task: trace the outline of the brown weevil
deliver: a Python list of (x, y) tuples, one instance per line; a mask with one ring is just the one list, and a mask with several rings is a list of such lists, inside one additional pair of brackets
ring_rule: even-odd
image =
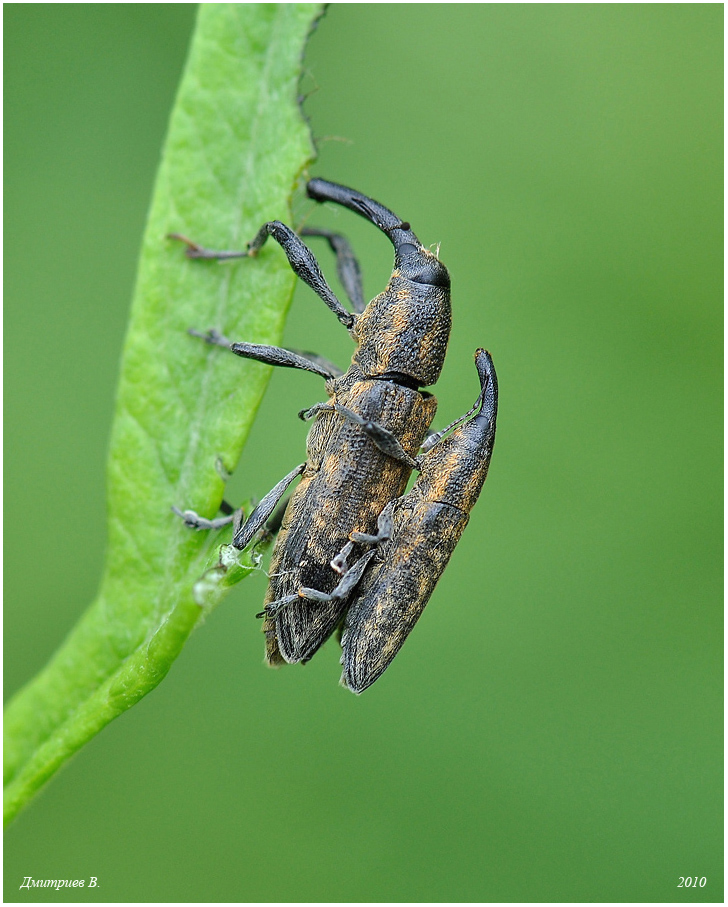
[(489, 353), (479, 348), (474, 356), (482, 389), (475, 406), (447, 438), (442, 437), (452, 426), (427, 441), (418, 462), (420, 474), (409, 493), (389, 503), (380, 516), (376, 537), (352, 533), (351, 540), (333, 564), (343, 570), (354, 544), (377, 544), (378, 549), (357, 587), (345, 617), (341, 639), (343, 672), (342, 683), (356, 693), (360, 693), (378, 679), (398, 652), (423, 611), (467, 524), (470, 511), (477, 500), (487, 475), (495, 438), (498, 394), (495, 370)]
[[(325, 238), (336, 255), (338, 275), (354, 312), (342, 306), (323, 276), (315, 258), (298, 234), (279, 221), (265, 223), (243, 252), (208, 250), (181, 236), (190, 258), (221, 259), (255, 256), (270, 235), (281, 245), (294, 272), (326, 303), (358, 344), (346, 373), (318, 355), (265, 345), (231, 342), (215, 329), (191, 334), (243, 356), (272, 365), (308, 370), (323, 377), (329, 400), (298, 414), (314, 421), (307, 439), (307, 458), (268, 493), (243, 524), (239, 513), (208, 521), (192, 512), (175, 510), (193, 529), (217, 528), (234, 521), (233, 545), (242, 551), (262, 528), (297, 477), (302, 478), (287, 504), (271, 559), (268, 589), (262, 614), (268, 664), (307, 662), (343, 622), (344, 683), (357, 693), (371, 684), (388, 665), (421, 612), (467, 520), (467, 515), (485, 479), (495, 428), (495, 375), (490, 358), (479, 350), (478, 366), (483, 388), (479, 402), (480, 412), (446, 439), (433, 434), (422, 447), (437, 407), (435, 397), (423, 390), (438, 379), (444, 362), (451, 322), (449, 273), (436, 255), (424, 248), (409, 226), (384, 206), (352, 189), (316, 178), (306, 185), (310, 199), (335, 202), (363, 216), (385, 233), (395, 248), (394, 268), (387, 288), (366, 306), (363, 296), (359, 266), (347, 241), (341, 235), (318, 229), (304, 229), (300, 235)], [(449, 528), (447, 540), (425, 535), (416, 554), (407, 545), (406, 513), (412, 512), (419, 520), (418, 495), (437, 508), (459, 509), (460, 530)], [(487, 442), (469, 444), (464, 435), (482, 430), (484, 420), (493, 427)], [(476, 488), (466, 504), (449, 498), (449, 488)], [(392, 583), (385, 562), (395, 555), (401, 565), (399, 585)], [(381, 610), (386, 611), (391, 643), (378, 630)], [(380, 588), (402, 596), (397, 604), (380, 601)], [(410, 494), (403, 496), (412, 469), (422, 471)], [(472, 415), (475, 408), (447, 429)], [(432, 532), (440, 523), (432, 517)], [(371, 645), (361, 641), (369, 633)]]

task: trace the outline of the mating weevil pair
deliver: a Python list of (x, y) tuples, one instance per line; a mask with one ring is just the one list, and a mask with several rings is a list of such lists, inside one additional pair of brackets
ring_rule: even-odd
[[(307, 439), (307, 458), (266, 495), (244, 523), (240, 514), (206, 521), (192, 511), (178, 512), (192, 528), (203, 529), (234, 523), (233, 545), (242, 551), (266, 523), (296, 477), (302, 477), (286, 508), (270, 564), (270, 581), (262, 613), (268, 664), (307, 662), (338, 627), (341, 631), (343, 685), (360, 694), (386, 670), (421, 614), (464, 529), (486, 477), (495, 438), (498, 383), (490, 354), (479, 348), (474, 356), (481, 389), (473, 409), (439, 433), (428, 433), (436, 408), (436, 398), (421, 389), (436, 382), (443, 366), (451, 323), (450, 278), (446, 268), (390, 210), (355, 190), (315, 178), (306, 185), (310, 199), (335, 202), (367, 218), (388, 236), (395, 249), (394, 269), (386, 290), (365, 305), (359, 267), (348, 243), (341, 235), (308, 228), (300, 235), (324, 237), (336, 254), (338, 274), (354, 312), (343, 307), (322, 275), (314, 256), (297, 234), (279, 221), (265, 223), (244, 252), (215, 252), (182, 237), (190, 258), (225, 259), (256, 255), (270, 235), (281, 245), (294, 272), (328, 305), (358, 345), (346, 373), (318, 355), (256, 344), (231, 342), (214, 329), (194, 336), (267, 364), (308, 370), (323, 377), (329, 399), (298, 415), (314, 421)], [(412, 469), (420, 473), (411, 490), (404, 494)]]

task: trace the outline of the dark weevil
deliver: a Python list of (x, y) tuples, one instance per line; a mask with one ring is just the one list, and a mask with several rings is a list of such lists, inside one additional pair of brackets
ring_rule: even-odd
[[(478, 366), (482, 381), (481, 412), (445, 440), (434, 435), (417, 458), (436, 410), (436, 398), (421, 389), (435, 383), (442, 369), (451, 325), (450, 278), (446, 268), (390, 210), (354, 190), (316, 178), (306, 186), (311, 199), (339, 203), (368, 219), (387, 235), (395, 249), (394, 269), (386, 290), (365, 305), (359, 268), (348, 242), (338, 234), (308, 228), (300, 234), (326, 238), (336, 255), (338, 273), (354, 312), (346, 311), (328, 285), (312, 253), (297, 234), (278, 220), (264, 224), (243, 252), (210, 251), (181, 236), (190, 258), (221, 259), (255, 256), (270, 235), (281, 245), (294, 272), (321, 297), (358, 344), (346, 373), (318, 355), (263, 345), (231, 342), (214, 329), (193, 335), (266, 364), (310, 370), (324, 378), (329, 401), (299, 414), (314, 421), (307, 439), (307, 461), (294, 469), (266, 495), (243, 525), (239, 514), (208, 521), (191, 511), (178, 512), (193, 529), (217, 528), (234, 521), (233, 545), (242, 551), (260, 531), (297, 476), (302, 478), (287, 505), (270, 563), (270, 581), (262, 613), (268, 664), (307, 662), (349, 614), (342, 636), (345, 685), (359, 693), (378, 677), (396, 653), (424, 607), (458, 539), (485, 478), (495, 430), (495, 376), (490, 358)], [(451, 543), (431, 536), (416, 555), (404, 546), (408, 531), (402, 519), (419, 495), (444, 507), (461, 506), (446, 499), (437, 503), (438, 476), (443, 489), (465, 481), (478, 489), (458, 512), (464, 516), (459, 531), (448, 530)], [(397, 544), (400, 570), (399, 600), (394, 607), (377, 600), (377, 589), (392, 586), (381, 566)], [(466, 453), (460, 441), (469, 426), (481, 428), (484, 418), (492, 427), (486, 444)], [(385, 607), (390, 623), (401, 622), (389, 643), (376, 628), (380, 608)], [(423, 473), (409, 494), (401, 498), (413, 467)], [(371, 627), (371, 645), (361, 644)]]
[(441, 440), (443, 432), (427, 440), (425, 452), (418, 459), (420, 474), (409, 493), (391, 502), (380, 515), (376, 537), (352, 533), (352, 540), (333, 565), (344, 570), (354, 543), (378, 545), (377, 553), (357, 586), (345, 617), (341, 640), (343, 673), (341, 683), (359, 694), (378, 679), (394, 658), (422, 613), (464, 530), (487, 475), (495, 438), (498, 394), (495, 370), (489, 352), (476, 350), (475, 359), (482, 390), (474, 408), (475, 415), (455, 428), (449, 436)]

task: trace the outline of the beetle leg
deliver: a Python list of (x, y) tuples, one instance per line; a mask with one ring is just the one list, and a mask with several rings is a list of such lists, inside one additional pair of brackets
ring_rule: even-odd
[(325, 603), (346, 598), (354, 589), (361, 578), (366, 568), (376, 551), (372, 549), (363, 556), (350, 568), (346, 572), (331, 593), (326, 593), (306, 587), (299, 588), (298, 597), (312, 601)]
[(334, 379), (340, 371), (336, 367), (332, 370), (329, 363), (321, 357), (310, 358), (288, 349), (271, 346), (241, 342), (235, 342), (230, 347), (231, 351), (240, 357), (252, 359), (274, 366), (301, 369), (315, 373), (327, 380)]
[(217, 345), (221, 347), (229, 349), (232, 345), (233, 342), (227, 338), (220, 332), (213, 328), (203, 333), (192, 328), (189, 328), (187, 333), (202, 340), (211, 345)]
[(293, 593), (268, 604), (263, 610), (255, 615), (257, 619), (269, 619), (274, 618), (279, 611), (294, 602), (299, 600), (299, 596), (298, 593)]
[(349, 568), (348, 559), (352, 552), (355, 544), (378, 544), (390, 538), (393, 530), (393, 521), (392, 517), (395, 501), (390, 501), (378, 517), (378, 533), (375, 535), (354, 531), (350, 535), (350, 540), (342, 549), (337, 556), (331, 560), (330, 567), (340, 574), (345, 574)]
[[(195, 511), (189, 510), (183, 511), (176, 507), (171, 508), (174, 513), (184, 520), (186, 526), (198, 531), (207, 530), (217, 530), (233, 523), (233, 545), (242, 550), (262, 527), (269, 536), (275, 535), (280, 528), (282, 521), (287, 499), (282, 499), (288, 487), (305, 468), (305, 464), (301, 464), (274, 487), (252, 511), (249, 519), (246, 522), (243, 508), (236, 509), (223, 499), (219, 509), (226, 515), (212, 520), (199, 516)], [(260, 538), (257, 544), (264, 540)]]
[(224, 260), (256, 256), (270, 235), (281, 246), (293, 271), (314, 290), (347, 329), (352, 330), (357, 317), (346, 310), (328, 285), (313, 254), (294, 231), (278, 220), (263, 224), (254, 238), (246, 244), (245, 251), (214, 250), (205, 248), (181, 234), (169, 234), (168, 238), (179, 240), (186, 243), (186, 256), (193, 259)]
[(214, 328), (203, 333), (194, 329), (189, 329), (188, 333), (203, 340), (207, 343), (229, 349), (238, 356), (251, 359), (275, 366), (301, 369), (315, 373), (327, 380), (333, 379), (341, 372), (336, 366), (315, 354), (311, 354), (311, 358), (307, 355), (288, 349), (264, 345), (241, 342), (232, 342)]
[(371, 439), (379, 449), (389, 456), (407, 463), (410, 467), (419, 469), (419, 463), (407, 454), (393, 433), (377, 423), (368, 420), (340, 404), (326, 402), (315, 404), (311, 407), (298, 413), (298, 417), (303, 421), (310, 421), (316, 417), (322, 412), (330, 412), (335, 411), (349, 420), (361, 426), (363, 430)]
[(477, 349), (475, 356), (475, 362), (481, 385), (481, 390), (474, 404), (469, 411), (439, 432), (429, 434), (425, 441), (420, 448), (423, 455), (427, 454), (440, 443), (449, 431), (472, 417), (474, 422), (478, 421), (486, 425), (493, 424), (493, 434), (494, 430), (498, 396), (497, 387), (497, 378), (490, 353), (483, 349)]
[(366, 304), (363, 293), (361, 270), (357, 259), (348, 241), (343, 235), (317, 228), (305, 228), (299, 232), (301, 236), (315, 236), (325, 238), (336, 256), (337, 274), (355, 313), (360, 314), (364, 311)]
[(331, 568), (341, 575), (345, 574), (349, 568), (348, 559), (352, 552), (354, 545), (353, 541), (349, 541), (335, 557), (331, 560), (330, 564)]
[(429, 432), (420, 449), (422, 453), (426, 453), (438, 444), (447, 433), (472, 416), (481, 405), (485, 391), (483, 389), (470, 410), (460, 417), (452, 422), (445, 428), (438, 432)]
[[(281, 528), (283, 519), (290, 498), (290, 494), (286, 497), (282, 498), (265, 524), (263, 529), (259, 530), (257, 538), (253, 546), (252, 550), (256, 557), (261, 557), (257, 553), (257, 548), (262, 545), (269, 543), (272, 539), (276, 537)], [(234, 526), (233, 535), (237, 534), (240, 526)]]
[(429, 441), (439, 434), (439, 433), (429, 428), (425, 434), (425, 438), (420, 448), (420, 452), (427, 445)]
[(378, 531), (377, 535), (372, 535), (355, 531), (350, 534), (351, 542), (355, 542), (361, 544), (378, 544), (391, 538), (393, 527), (393, 514), (395, 501), (390, 501), (382, 511), (378, 519)]
[(225, 516), (211, 520), (199, 516), (195, 511), (189, 510), (182, 511), (178, 508), (173, 506), (171, 509), (175, 514), (184, 520), (186, 526), (199, 531), (204, 530), (216, 530), (222, 528), (231, 523), (237, 528), (237, 523), (241, 523), (244, 517), (242, 508), (237, 509), (223, 499), (220, 504), (219, 509)]
[(172, 511), (183, 520), (186, 526), (198, 531), (207, 530), (215, 530), (220, 529), (234, 522), (235, 516), (238, 512), (242, 514), (242, 510), (233, 513), (222, 517), (211, 520), (200, 516), (194, 510), (187, 510), (183, 511), (173, 505)]
[(273, 618), (285, 607), (302, 598), (312, 602), (327, 603), (347, 598), (355, 588), (372, 558), (376, 554), (376, 550), (372, 550), (359, 559), (343, 576), (331, 593), (327, 593), (311, 588), (301, 587), (298, 592), (286, 596), (267, 605), (263, 612), (258, 613), (257, 617)]
[(344, 370), (334, 363), (319, 354), (309, 351), (288, 348), (288, 352), (292, 353), (308, 360), (320, 366), (321, 368), (337, 378), (344, 374)]
[(266, 531), (272, 535), (277, 535), (281, 528), (286, 509), (288, 505), (291, 496), (284, 497), (280, 501), (273, 511), (265, 526)]
[(330, 412), (334, 411), (334, 405), (328, 402), (324, 403), (318, 403), (306, 410), (302, 410), (298, 413), (298, 417), (303, 421), (309, 421), (315, 418), (320, 412)]
[(249, 251), (219, 250), (215, 250), (204, 247), (182, 234), (176, 233), (169, 233), (166, 238), (183, 242), (187, 247), (185, 251), (186, 256), (191, 259), (218, 260), (236, 259), (237, 258), (248, 257)]
[(299, 475), (304, 471), (306, 464), (304, 463), (295, 468), (274, 487), (260, 502), (255, 508), (246, 522), (238, 528), (233, 537), (232, 545), (241, 551), (247, 546), (257, 531), (263, 527), (285, 494), (286, 490)]
[(296, 233), (280, 221), (273, 221), (264, 224), (251, 242), (247, 243), (248, 255), (255, 256), (270, 235), (281, 246), (287, 257), (292, 270), (319, 296), (347, 329), (351, 330), (356, 322), (356, 316), (346, 310), (328, 285), (313, 254)]
[(419, 463), (407, 453), (395, 436), (386, 428), (361, 416), (340, 404), (332, 404), (335, 411), (354, 423), (359, 424), (364, 432), (380, 450), (389, 456), (405, 463), (413, 469), (419, 469)]

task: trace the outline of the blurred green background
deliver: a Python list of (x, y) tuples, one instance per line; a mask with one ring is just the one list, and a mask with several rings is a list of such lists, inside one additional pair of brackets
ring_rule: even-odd
[[(83, 749), (5, 834), (5, 900), (64, 900), (63, 892), (18, 889), (24, 878), (99, 878), (82, 897), (107, 901), (722, 901), (722, 521), (722, 5), (374, 5), (330, 6), (306, 52), (306, 106), (321, 152), (312, 172), (367, 191), (410, 221), (425, 244), (438, 242), (453, 279), (454, 330), (438, 390), (440, 427), (468, 408), (478, 392), (472, 350), (484, 344), (494, 355), (502, 387), (498, 442), (484, 495), (423, 619), (388, 673), (359, 699), (337, 687), (339, 651), (331, 641), (305, 669), (264, 670), (257, 612), (265, 589), (262, 575), (243, 583), (192, 638), (165, 683)], [(155, 167), (194, 18), (194, 5), (19, 5), (5, 6), (5, 635), (5, 690), (9, 696), (42, 666), (95, 594), (104, 552), (104, 463), (121, 345)], [(263, 494), (300, 459), (307, 428), (294, 415), (323, 396), (319, 378), (282, 371), (274, 376), (230, 495)], [(348, 336), (305, 287), (294, 301), (285, 341), (346, 363), (352, 351)], [(379, 233), (347, 212), (321, 211), (311, 220), (347, 231), (361, 256), (368, 296), (380, 291), (391, 269), (391, 247)], [(703, 889), (677, 888), (680, 876), (708, 878)], [(331, 255), (321, 250), (322, 267), (333, 274)]]

